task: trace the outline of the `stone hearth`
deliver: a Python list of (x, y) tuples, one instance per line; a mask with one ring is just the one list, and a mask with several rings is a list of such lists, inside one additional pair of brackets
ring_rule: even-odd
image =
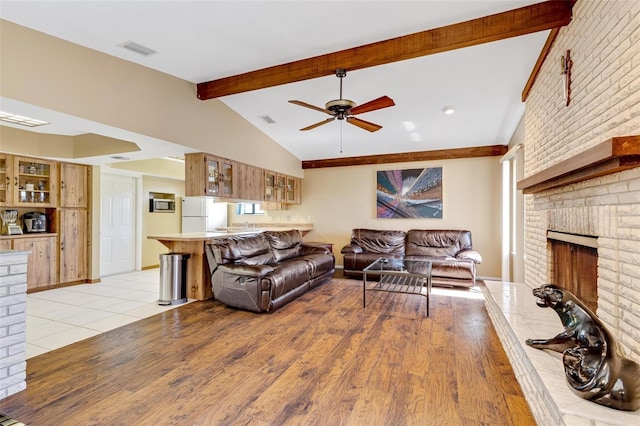
[(640, 411), (626, 412), (605, 407), (585, 400), (574, 394), (566, 382), (561, 354), (532, 348), (525, 344), (526, 338), (547, 338), (557, 335), (563, 328), (556, 313), (551, 310), (538, 307), (532, 294), (532, 285), (494, 281), (485, 281), (486, 287), (483, 291), (487, 310), (536, 420), (540, 425), (595, 426), (605, 426), (640, 425)]

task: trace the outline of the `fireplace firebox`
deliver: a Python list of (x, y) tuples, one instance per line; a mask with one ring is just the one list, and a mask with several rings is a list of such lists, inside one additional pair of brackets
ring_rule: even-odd
[(598, 293), (597, 287), (598, 265), (597, 237), (585, 236), (552, 231), (548, 231), (547, 236), (550, 248), (550, 262), (551, 269), (550, 282), (566, 289), (574, 294), (580, 299), (595, 313), (597, 309)]

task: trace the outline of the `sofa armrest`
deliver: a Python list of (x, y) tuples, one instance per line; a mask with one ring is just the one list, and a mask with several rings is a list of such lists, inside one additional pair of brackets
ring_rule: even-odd
[(275, 270), (272, 266), (268, 265), (253, 265), (231, 264), (223, 264), (219, 265), (217, 269), (224, 272), (235, 275), (256, 278), (260, 278)]
[(363, 249), (359, 246), (354, 244), (350, 244), (345, 246), (341, 249), (341, 253), (344, 254), (350, 253), (355, 254), (364, 252), (363, 251)]
[(330, 254), (331, 252), (330, 250), (325, 247), (323, 247), (315, 245), (308, 245), (303, 243), (301, 246), (301, 250), (300, 254), (302, 255), (311, 254)]
[(475, 264), (479, 264), (482, 263), (482, 258), (480, 254), (476, 251), (472, 250), (465, 250), (456, 254), (456, 259), (461, 260), (469, 260), (475, 263)]

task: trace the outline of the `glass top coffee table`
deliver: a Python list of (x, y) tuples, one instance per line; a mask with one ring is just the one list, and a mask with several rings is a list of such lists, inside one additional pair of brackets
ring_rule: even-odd
[[(379, 258), (368, 266), (363, 271), (363, 308), (366, 308), (366, 291), (380, 291), (397, 293), (416, 294), (421, 295), (426, 297), (426, 317), (430, 315), (429, 297), (431, 292), (431, 262), (422, 260), (412, 260), (385, 258)], [(367, 279), (375, 276), (380, 277), (374, 286), (367, 289)]]

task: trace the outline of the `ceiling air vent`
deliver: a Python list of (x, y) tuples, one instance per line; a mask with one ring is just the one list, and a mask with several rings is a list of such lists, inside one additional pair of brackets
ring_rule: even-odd
[(128, 42), (121, 44), (120, 46), (136, 53), (145, 56), (149, 56), (153, 54), (157, 53), (157, 51), (132, 41), (128, 41)]
[(266, 115), (261, 115), (263, 116), (259, 116), (259, 118), (263, 119), (267, 124), (275, 124), (276, 122), (270, 116)]

